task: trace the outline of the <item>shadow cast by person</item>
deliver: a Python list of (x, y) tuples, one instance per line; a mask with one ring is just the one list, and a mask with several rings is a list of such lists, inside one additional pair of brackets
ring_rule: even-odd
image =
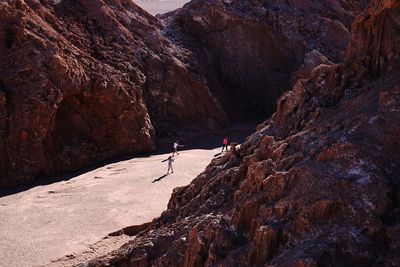
[(151, 182), (153, 183), (157, 182), (161, 180), (170, 174), (165, 174), (156, 179)]

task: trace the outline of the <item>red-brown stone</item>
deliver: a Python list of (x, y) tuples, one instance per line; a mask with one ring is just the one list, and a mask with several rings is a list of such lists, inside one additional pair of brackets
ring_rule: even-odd
[[(144, 249), (151, 256), (148, 266), (163, 266), (157, 262), (159, 258), (184, 266), (394, 266), (400, 265), (398, 232), (400, 220), (399, 207), (400, 139), (400, 67), (395, 63), (400, 54), (398, 47), (400, 8), (398, 1), (377, 0), (370, 3), (363, 14), (356, 20), (350, 48), (344, 64), (323, 64), (315, 68), (296, 83), (293, 89), (280, 98), (276, 112), (269, 120), (259, 126), (257, 132), (250, 136), (233, 157), (229, 155), (214, 159), (207, 169), (188, 186), (175, 190), (167, 210), (150, 227), (122, 249), (114, 252), (126, 259), (144, 250), (143, 241), (151, 240), (156, 246)], [(173, 247), (174, 255), (168, 252), (163, 234), (173, 229), (174, 234), (171, 238), (177, 244), (178, 240), (186, 240)], [(304, 10), (311, 8), (311, 1), (288, 1), (292, 5)], [(97, 259), (86, 264), (90, 266), (107, 265), (110, 261), (106, 259)], [(251, 1), (249, 5), (256, 5), (254, 13), (262, 8), (259, 1)], [(198, 19), (199, 24), (214, 25), (210, 20), (205, 21)], [(115, 256), (112, 264), (123, 264)]]
[(217, 100), (211, 94), (204, 79), (198, 75), (189, 61), (191, 52), (173, 44), (162, 35), (162, 22), (139, 8), (131, 1), (68, 1), (57, 1), (13, 0), (0, 3), (0, 187), (28, 182), (41, 177), (68, 172), (103, 160), (127, 154), (148, 152), (155, 149), (155, 136), (173, 136), (178, 131), (191, 129), (214, 130), (220, 129), (227, 124), (226, 116)]

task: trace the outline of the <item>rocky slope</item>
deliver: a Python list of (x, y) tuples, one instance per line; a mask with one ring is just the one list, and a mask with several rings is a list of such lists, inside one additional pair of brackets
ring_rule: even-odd
[(28, 181), (38, 177), (62, 173), (105, 159), (125, 154), (147, 152), (155, 149), (155, 129), (158, 135), (175, 134), (176, 130), (191, 128), (219, 129), (227, 125), (227, 118), (218, 101), (211, 94), (203, 78), (187, 63), (191, 52), (174, 45), (160, 34), (161, 21), (149, 15), (130, 1), (71, 1), (67, 0), (59, 1), (11, 0), (0, 3), (0, 187)]
[(344, 64), (322, 64), (312, 70), (307, 78), (299, 79), (291, 90), (280, 97), (275, 114), (258, 128), (237, 151), (215, 159), (204, 172), (189, 185), (175, 190), (166, 211), (145, 230), (137, 234), (135, 239), (112, 254), (84, 264), (84, 266), (299, 266), (399, 266), (400, 232), (400, 70), (399, 66), (400, 54), (400, 2), (395, 0), (372, 0), (364, 14), (355, 20), (351, 42)]

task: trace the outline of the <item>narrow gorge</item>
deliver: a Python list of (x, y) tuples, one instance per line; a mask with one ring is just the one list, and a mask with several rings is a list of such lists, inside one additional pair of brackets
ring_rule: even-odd
[[(222, 134), (233, 124), (262, 122), (238, 149), (215, 157), (202, 173), (188, 185), (174, 189), (167, 208), (158, 218), (130, 233), (130, 241), (118, 249), (95, 258), (78, 257), (59, 261), (60, 265), (97, 266), (400, 266), (400, 230), (400, 0), (347, 1), (343, 0), (193, 0), (179, 9), (153, 17), (129, 0), (8, 0), (0, 3), (0, 188), (10, 188), (78, 170), (102, 161), (128, 155), (141, 155), (159, 150), (161, 140), (168, 140), (189, 133), (199, 136), (214, 133)], [(114, 235), (126, 235), (123, 230)]]

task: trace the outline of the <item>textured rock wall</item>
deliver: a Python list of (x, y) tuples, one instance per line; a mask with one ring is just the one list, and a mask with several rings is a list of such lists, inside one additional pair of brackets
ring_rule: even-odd
[(13, 0), (0, 3), (0, 52), (1, 57), (0, 74), (0, 168), (1, 186), (30, 181), (36, 176), (41, 177), (65, 172), (119, 155), (151, 151), (155, 149), (155, 129), (158, 135), (173, 134), (177, 131), (187, 128), (216, 130), (227, 124), (226, 116), (219, 103), (211, 94), (204, 80), (191, 70), (188, 63), (191, 53), (174, 45), (161, 35), (162, 23), (139, 8), (130, 1), (55, 1)]
[[(400, 149), (400, 67), (392, 65), (388, 59), (376, 77), (366, 75), (377, 67), (369, 61), (363, 63), (367, 71), (359, 76), (360, 61), (369, 55), (379, 54), (379, 51), (371, 50), (366, 53), (358, 51), (354, 45), (349, 50), (345, 64), (322, 64), (310, 72), (309, 77), (298, 80), (293, 89), (280, 97), (276, 113), (257, 130), (236, 152), (214, 159), (207, 169), (188, 186), (175, 189), (166, 211), (146, 230), (136, 235), (135, 239), (112, 254), (86, 263), (91, 266), (223, 266), (398, 266), (400, 262), (399, 254), (400, 204)], [(375, 47), (373, 42), (380, 36), (385, 36), (385, 47), (396, 47), (400, 33), (396, 22), (387, 27), (386, 34), (379, 30), (367, 31), (369, 38), (360, 39), (359, 30), (370, 28), (369, 21), (387, 20), (397, 22), (400, 15), (398, 1), (373, 1), (364, 15), (357, 19), (352, 44), (360, 42), (360, 51), (367, 47)], [(394, 59), (399, 56), (399, 50), (392, 49)]]
[[(128, 153), (137, 153), (154, 150), (154, 136), (171, 136), (182, 130), (219, 129), (227, 125), (227, 112), (233, 119), (251, 114), (270, 114), (280, 93), (289, 87), (292, 74), (302, 62), (304, 53), (311, 49), (318, 49), (334, 60), (340, 58), (348, 41), (348, 25), (358, 7), (351, 2), (320, 3), (311, 9), (310, 3), (284, 2), (269, 3), (260, 1), (252, 1), (247, 8), (239, 0), (228, 4), (221, 1), (195, 1), (179, 12), (165, 18), (163, 22), (147, 14), (129, 1), (27, 1), (8, 1), (1, 5), (1, 49), (2, 53), (1, 86), (8, 106), (2, 105), (2, 129), (0, 174), (3, 181), (32, 180), (35, 175), (39, 177), (61, 173), (104, 159)], [(304, 18), (301, 13), (307, 11), (314, 15)], [(298, 32), (293, 25), (308, 32)], [(340, 33), (336, 37), (324, 33)], [(291, 26), (285, 22), (289, 18)]]
[(291, 81), (310, 71), (318, 63), (340, 60), (349, 40), (349, 24), (359, 9), (355, 1), (250, 1), (194, 1), (181, 10), (165, 16), (161, 20), (149, 15), (130, 1), (97, 0), (93, 1), (58, 1), (12, 0), (0, 4), (0, 43), (1, 59), (0, 74), (1, 110), (0, 171), (1, 185), (24, 182), (40, 177), (62, 173), (111, 157), (154, 150), (155, 137), (174, 136), (180, 131), (217, 130), (228, 125), (227, 113), (232, 121), (261, 115), (266, 117), (274, 110), (276, 101), (282, 92), (290, 87)]
[(366, 15), (357, 19), (353, 27), (353, 33), (354, 37), (347, 53), (347, 60), (353, 62), (357, 71), (359, 76), (371, 75), (372, 76), (379, 76), (390, 72), (398, 67), (400, 63), (399, 51), (400, 49), (400, 39), (399, 32), (400, 24), (398, 20), (398, 11), (400, 3), (391, 1), (372, 1)]
[(193, 1), (175, 14), (167, 16), (165, 20), (169, 22), (169, 28), (174, 38), (178, 35), (184, 36), (182, 41), (196, 51), (212, 90), (220, 99), (232, 120), (245, 114), (247, 117), (256, 114), (266, 117), (272, 114), (275, 108), (277, 98), (285, 91), (289, 89), (294, 79), (293, 74), (303, 62), (305, 54), (313, 50), (317, 50), (333, 61), (337, 61), (343, 58), (345, 50), (350, 40), (350, 23), (359, 9), (357, 1), (236, 1), (209, 0), (211, 1)]

